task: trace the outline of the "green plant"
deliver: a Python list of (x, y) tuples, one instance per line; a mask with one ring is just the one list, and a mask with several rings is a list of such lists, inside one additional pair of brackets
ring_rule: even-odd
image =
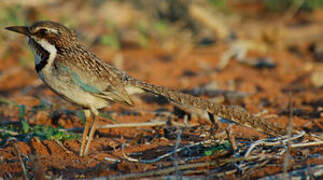
[(226, 150), (231, 148), (231, 145), (229, 141), (225, 141), (223, 144), (215, 145), (217, 146), (212, 146), (208, 148), (204, 151), (204, 155), (206, 156), (210, 156), (217, 152), (222, 150)]
[[(19, 122), (17, 123), (12, 123), (0, 126), (0, 138), (2, 141), (1, 140), (0, 144), (4, 144), (4, 143), (7, 139), (14, 138), (20, 141), (29, 141), (32, 137), (37, 137), (41, 140), (58, 140), (63, 141), (68, 139), (72, 139), (79, 138), (80, 136), (76, 134), (68, 132), (64, 129), (60, 127), (56, 128), (50, 126), (46, 127), (42, 125), (37, 125), (31, 126), (27, 121), (25, 118), (26, 112), (26, 106), (24, 105), (17, 105), (18, 109)], [(41, 107), (45, 104), (40, 103), (40, 107)]]

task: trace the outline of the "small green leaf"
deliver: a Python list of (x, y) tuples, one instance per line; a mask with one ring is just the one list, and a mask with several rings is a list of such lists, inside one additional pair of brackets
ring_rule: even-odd
[(26, 109), (25, 105), (18, 105), (19, 120), (22, 121), (26, 120), (25, 119)]
[(27, 134), (30, 130), (30, 125), (24, 120), (21, 121), (23, 133)]
[(219, 151), (226, 150), (231, 148), (231, 145), (229, 141), (225, 141), (223, 144), (219, 144), (208, 148), (208, 149), (204, 151), (204, 155), (207, 156), (209, 156)]
[(213, 154), (213, 151), (211, 150), (207, 150), (209, 151), (205, 151), (204, 154), (205, 156), (209, 156)]

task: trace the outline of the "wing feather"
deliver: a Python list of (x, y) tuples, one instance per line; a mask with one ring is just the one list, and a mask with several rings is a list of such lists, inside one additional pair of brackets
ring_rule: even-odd
[(125, 73), (117, 69), (111, 65), (102, 61), (98, 58), (92, 53), (86, 50), (85, 46), (79, 45), (79, 48), (73, 48), (73, 53), (64, 53), (65, 51), (61, 50), (61, 55), (58, 55), (54, 63), (62, 69), (59, 70), (63, 71), (70, 76), (74, 83), (78, 85), (81, 89), (98, 97), (111, 101), (126, 104), (132, 106), (134, 103), (125, 88), (125, 84), (124, 80), (128, 77)]

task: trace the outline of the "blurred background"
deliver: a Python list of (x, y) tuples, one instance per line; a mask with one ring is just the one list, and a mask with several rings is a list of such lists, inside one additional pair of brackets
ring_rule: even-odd
[[(315, 51), (315, 57), (320, 56), (318, 41), (322, 40), (322, 13), (320, 9), (323, 5), (322, 0), (247, 0), (243, 1), (233, 0), (156, 0), (149, 1), (141, 0), (92, 0), (88, 1), (76, 0), (71, 1), (57, 0), (3, 0), (1, 2), (0, 26), (4, 27), (12, 25), (29, 25), (35, 21), (44, 20), (56, 21), (76, 30), (80, 39), (92, 48), (100, 48), (104, 47), (106, 51), (112, 51), (133, 48), (157, 48), (171, 52), (177, 49), (210, 46), (231, 43), (238, 40), (249, 41), (249, 46), (257, 44), (255, 48), (261, 50), (296, 49), (305, 43), (312, 43), (309, 49)], [(2, 28), (0, 43), (6, 45), (1, 47), (1, 55), (11, 52), (3, 50), (11, 46), (9, 42), (15, 40), (18, 35), (6, 32)]]

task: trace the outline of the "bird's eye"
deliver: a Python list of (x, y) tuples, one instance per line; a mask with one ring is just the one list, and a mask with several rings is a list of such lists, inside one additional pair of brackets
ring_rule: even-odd
[(47, 33), (47, 29), (41, 29), (37, 32), (42, 35), (46, 35)]

